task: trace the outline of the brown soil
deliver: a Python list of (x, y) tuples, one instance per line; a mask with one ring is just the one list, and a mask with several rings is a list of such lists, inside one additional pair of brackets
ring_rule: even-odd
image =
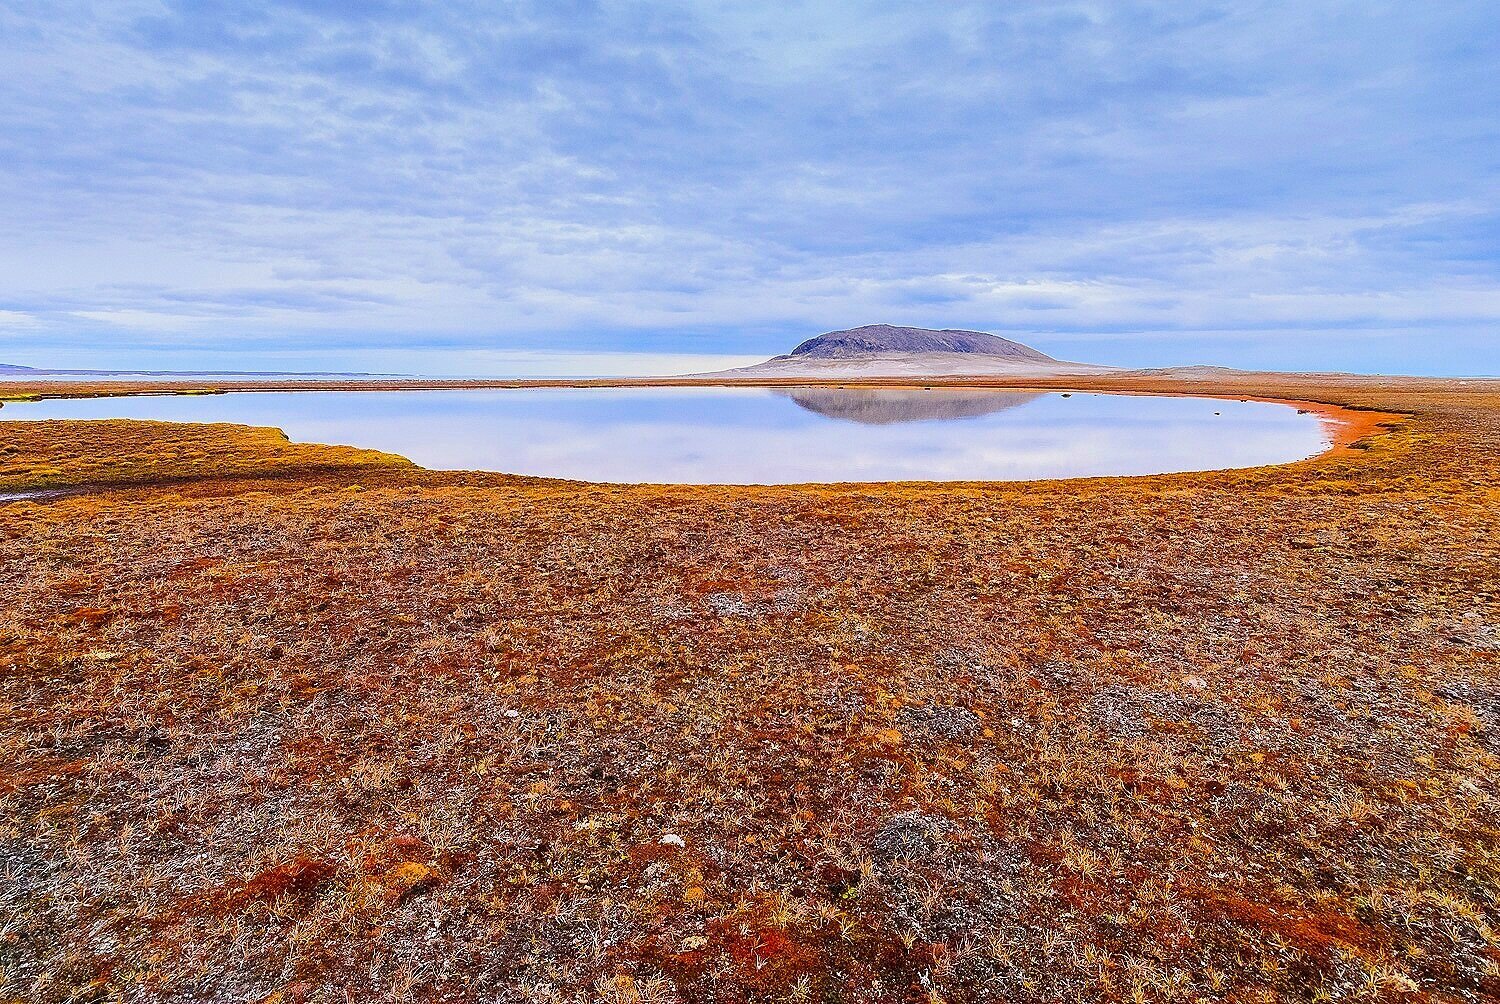
[(289, 443), (268, 430), (123, 422), (0, 424), (0, 491), (114, 483), (114, 488), (0, 506), (0, 999), (668, 1001), (1485, 1000), (1500, 996), (1500, 393), (1496, 383), (1249, 376), (1200, 381), (1131, 377), (1069, 381), (1075, 389), (1255, 397), (1357, 408), (1336, 449), (1304, 463), (1241, 471), (1018, 484), (638, 488), (423, 471), (387, 454)]

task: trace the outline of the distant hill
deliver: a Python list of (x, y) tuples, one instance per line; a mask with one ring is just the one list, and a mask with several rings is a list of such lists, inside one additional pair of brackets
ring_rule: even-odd
[(1058, 362), (1051, 357), (1026, 345), (985, 332), (956, 329), (932, 329), (875, 324), (824, 333), (802, 342), (789, 353), (790, 358), (815, 359), (858, 359), (877, 355), (931, 353), (958, 353), (1001, 357), (1040, 362)]
[(1085, 374), (1109, 371), (1114, 368), (1059, 360), (1022, 343), (985, 332), (959, 329), (940, 329), (875, 324), (827, 332), (801, 342), (791, 352), (752, 366), (700, 375), (732, 379), (950, 376), (1003, 374), (1036, 376)]

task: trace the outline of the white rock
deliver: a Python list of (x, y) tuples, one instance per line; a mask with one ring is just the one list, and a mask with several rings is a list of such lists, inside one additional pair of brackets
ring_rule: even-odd
[(679, 835), (671, 833), (667, 833), (661, 837), (659, 843), (665, 845), (669, 845), (679, 847), (685, 847), (685, 840)]

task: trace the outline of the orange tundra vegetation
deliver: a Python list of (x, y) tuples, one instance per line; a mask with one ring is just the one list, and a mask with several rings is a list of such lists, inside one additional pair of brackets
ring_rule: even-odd
[(1033, 483), (792, 487), (623, 487), (424, 471), (386, 454), (289, 443), (268, 430), (123, 422), (8, 423), (0, 427), (0, 493), (71, 486), (79, 490), (0, 505), (0, 916), (0, 998), (30, 1001), (1125, 1001), (1500, 1000), (1500, 391), (1494, 383), (1256, 377), (1205, 382), (1136, 378), (1071, 381), (1074, 387), (1292, 398), (1376, 409), (1344, 444), (1308, 462), (1243, 471)]

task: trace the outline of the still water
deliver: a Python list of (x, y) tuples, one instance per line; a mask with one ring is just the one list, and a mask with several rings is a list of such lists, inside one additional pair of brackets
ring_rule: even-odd
[(429, 469), (482, 470), (602, 482), (782, 484), (816, 482), (1022, 480), (1236, 468), (1294, 461), (1319, 453), (1328, 443), (1318, 418), (1285, 405), (1189, 398), (995, 391), (804, 388), (583, 388), (463, 391), (279, 392), (47, 401), (9, 404), (0, 409), (0, 420), (129, 418), (189, 422), (224, 422), (280, 428), (294, 441), (350, 445), (398, 453)]

